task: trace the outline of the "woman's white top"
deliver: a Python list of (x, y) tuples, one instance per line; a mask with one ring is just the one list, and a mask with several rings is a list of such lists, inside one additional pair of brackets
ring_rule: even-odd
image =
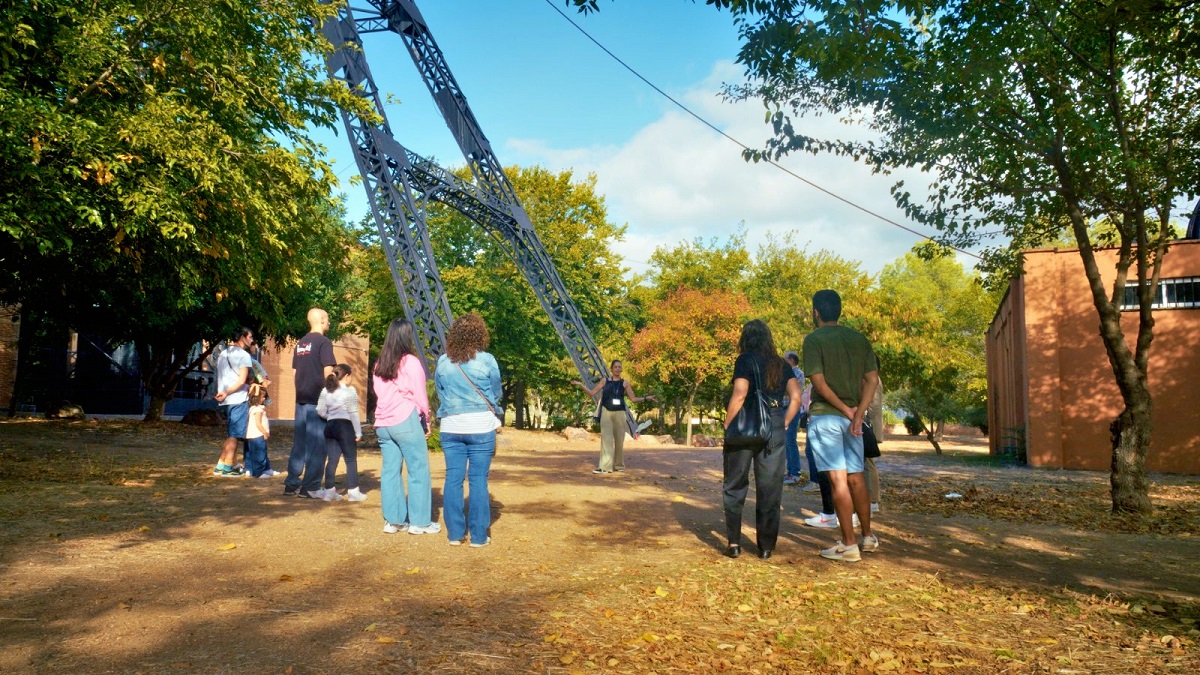
[(318, 415), (328, 421), (339, 419), (349, 420), (353, 426), (356, 439), (362, 437), (361, 423), (359, 417), (357, 392), (353, 386), (343, 385), (331, 393), (324, 386), (321, 390), (316, 410)]
[(464, 413), (445, 417), (440, 420), (440, 433), (466, 434), (482, 434), (491, 432), (500, 427), (499, 419), (490, 411)]

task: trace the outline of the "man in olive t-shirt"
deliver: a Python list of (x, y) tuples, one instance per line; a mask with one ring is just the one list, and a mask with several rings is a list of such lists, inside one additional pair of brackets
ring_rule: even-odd
[[(803, 345), (803, 369), (812, 381), (813, 388), (807, 440), (814, 451), (817, 469), (828, 474), (842, 538), (834, 547), (821, 551), (822, 556), (830, 559), (851, 562), (860, 560), (862, 551), (873, 552), (878, 548), (878, 539), (872, 534), (870, 524), (870, 504), (863, 475), (864, 459), (862, 423), (878, 384), (877, 360), (869, 342), (861, 333), (838, 324), (841, 311), (841, 298), (834, 290), (822, 290), (813, 295), (813, 319), (818, 328), (805, 338)], [(860, 548), (853, 529), (853, 514), (858, 514), (863, 536)]]

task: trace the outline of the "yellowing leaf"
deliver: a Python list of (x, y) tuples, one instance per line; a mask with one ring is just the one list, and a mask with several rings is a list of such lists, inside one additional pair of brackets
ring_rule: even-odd
[(383, 644), (393, 644), (397, 642), (396, 638), (388, 637), (379, 637), (376, 642)]
[(150, 531), (150, 527), (145, 525), (143, 525), (138, 528), (139, 533), (140, 532), (148, 532)]
[(226, 551), (233, 550), (237, 548), (237, 543), (229, 543), (219, 547), (217, 550)]
[(740, 612), (748, 612), (752, 610), (752, 607), (748, 604), (743, 603), (738, 606), (737, 609)]
[(405, 572), (406, 575), (415, 575), (419, 573), (420, 569), (419, 567), (413, 567)]
[(673, 499), (674, 502), (682, 502), (684, 501), (684, 497), (680, 495), (676, 495)]
[(559, 657), (560, 662), (565, 665), (569, 665), (574, 662), (575, 658), (573, 655), (564, 655)]
[(374, 631), (377, 627), (377, 623), (373, 623), (364, 628), (364, 632), (370, 632)]
[(655, 594), (660, 597), (667, 597), (670, 593), (660, 586), (655, 589)]
[(641, 636), (644, 641), (652, 643), (661, 640), (658, 636), (650, 632), (646, 632)]
[(547, 643), (551, 643), (555, 642), (558, 638), (560, 634), (554, 633), (556, 634), (550, 634), (543, 637), (543, 641)]

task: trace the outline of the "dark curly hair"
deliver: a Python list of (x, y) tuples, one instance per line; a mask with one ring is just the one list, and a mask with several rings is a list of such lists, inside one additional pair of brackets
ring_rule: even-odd
[(487, 349), (490, 342), (489, 332), (483, 318), (478, 314), (473, 312), (458, 317), (453, 323), (447, 337), (446, 354), (452, 363), (465, 363), (474, 358), (476, 353)]

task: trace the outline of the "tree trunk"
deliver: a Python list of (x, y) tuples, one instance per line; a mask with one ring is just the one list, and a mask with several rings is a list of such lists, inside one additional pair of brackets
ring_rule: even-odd
[(162, 420), (166, 402), (170, 398), (151, 394), (149, 406), (145, 415), (142, 421), (149, 422), (156, 422)]
[(1112, 507), (1113, 513), (1147, 513), (1153, 510), (1148, 494), (1148, 486), (1144, 468), (1146, 451), (1150, 445), (1151, 427), (1151, 402), (1148, 396), (1142, 401), (1123, 411), (1110, 425), (1113, 450), (1110, 476)]
[(690, 447), (692, 442), (692, 420), (695, 391), (689, 393), (686, 406), (686, 428), (685, 445)]
[(924, 420), (918, 415), (915, 416), (921, 425), (921, 430), (925, 433), (927, 440), (931, 443), (935, 450), (935, 455), (942, 456), (942, 450), (933, 429), (925, 424)]
[(518, 429), (526, 429), (526, 423), (525, 405), (526, 397), (526, 384), (524, 380), (519, 380), (514, 382), (510, 393), (511, 399), (515, 414), (514, 426)]

